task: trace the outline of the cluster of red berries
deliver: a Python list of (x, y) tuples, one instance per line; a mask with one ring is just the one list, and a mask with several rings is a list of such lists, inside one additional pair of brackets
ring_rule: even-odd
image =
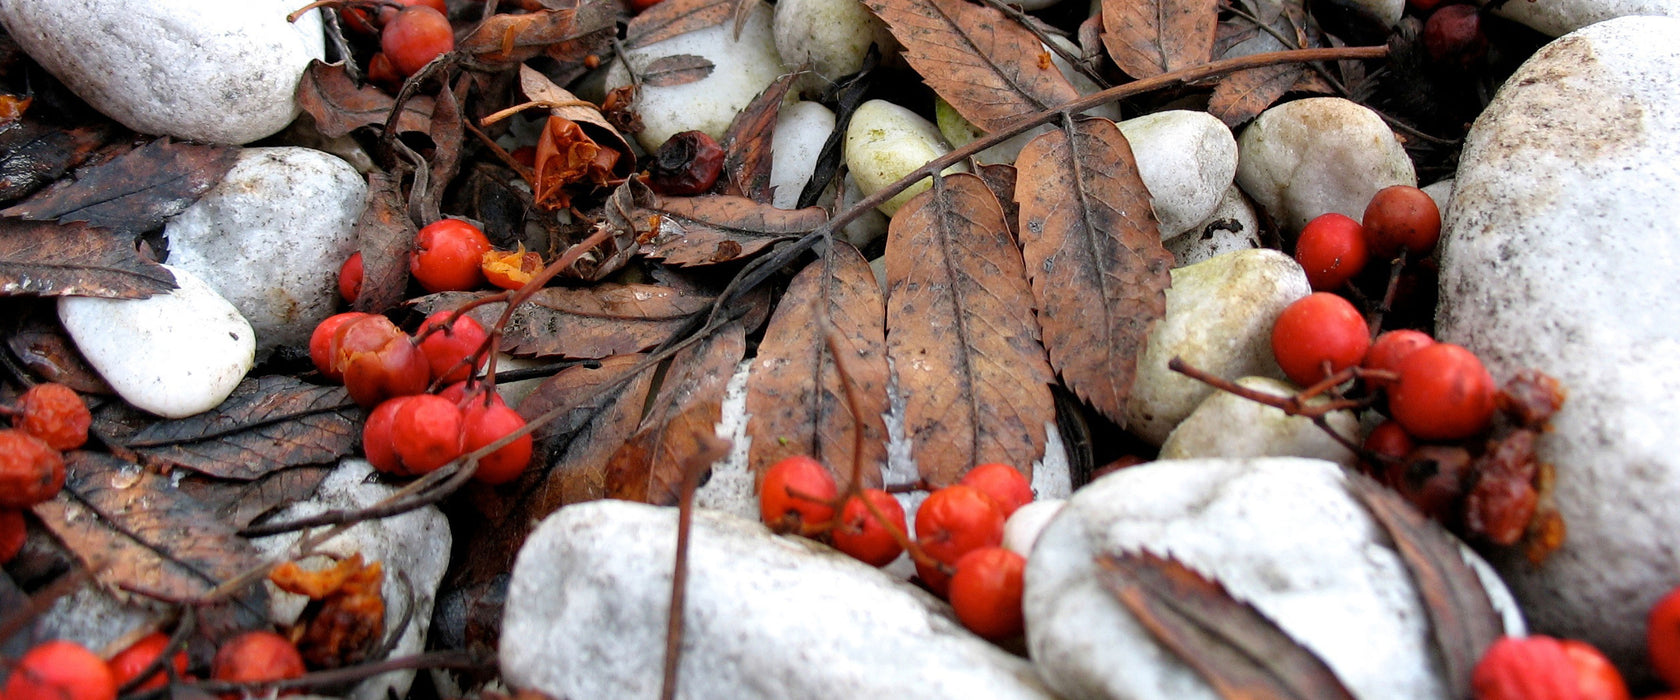
[[(456, 219), (443, 219), (428, 225), (417, 232), (415, 249), (409, 257), (411, 276), (429, 293), (476, 290), (487, 282), (502, 289), (517, 290), (543, 269), (541, 255), (520, 249), (512, 251), (495, 249), (481, 229), (469, 222)], [(359, 296), (365, 273), (361, 253), (351, 254), (339, 271), (339, 294), (349, 304)]]
[(1337, 291), (1362, 271), (1370, 260), (1388, 261), (1403, 250), (1414, 259), (1432, 251), (1440, 237), (1441, 219), (1438, 207), (1429, 195), (1416, 187), (1392, 186), (1379, 191), (1368, 203), (1361, 222), (1337, 213), (1327, 213), (1312, 220), (1302, 229), (1296, 244), (1295, 258), (1305, 271), (1311, 287), (1316, 291)]
[(779, 461), (767, 470), (760, 486), (761, 518), (775, 530), (826, 538), (838, 549), (866, 563), (882, 567), (896, 559), (909, 543), (919, 579), (932, 591), (949, 599), (960, 621), (976, 634), (996, 640), (1019, 635), (1023, 629), (1021, 601), (1025, 560), (1020, 555), (1002, 547), (1005, 521), (1011, 513), (1034, 498), (1029, 484), (1022, 472), (1004, 463), (981, 464), (966, 474), (958, 484), (934, 490), (921, 505), (916, 516), (914, 541), (909, 540), (904, 511), (893, 495), (878, 489), (864, 489), (841, 502), (835, 479), (828, 469), (810, 457), (796, 456)]
[[(106, 661), (79, 644), (63, 640), (52, 640), (35, 645), (13, 664), (1, 697), (11, 700), (114, 700), (118, 689), (135, 682), (148, 669), (158, 666), (154, 674), (137, 684), (133, 690), (146, 691), (164, 687), (170, 680), (170, 671), (156, 662), (170, 647), (169, 637), (154, 631)], [(283, 636), (269, 631), (251, 631), (231, 638), (220, 645), (212, 662), (210, 676), (214, 680), (236, 683), (267, 683), (299, 677), (305, 673), (304, 661), (294, 645)], [(185, 651), (177, 651), (170, 660), (174, 677), (187, 679), (188, 659)]]
[[(434, 59), (455, 49), (454, 32), (447, 16), (448, 10), (445, 0), (383, 0), (377, 3), (365, 2), (349, 2), (339, 10), (345, 27), (362, 34), (378, 34), (380, 50), (370, 58), (367, 72), (370, 80), (395, 91), (405, 78), (417, 72)], [(364, 9), (364, 6), (376, 6), (375, 10)], [(369, 11), (375, 11), (374, 17), (369, 16)]]
[(21, 511), (53, 497), (62, 488), (66, 475), (62, 452), (79, 448), (85, 443), (92, 420), (91, 414), (83, 400), (69, 387), (56, 383), (44, 383), (33, 386), (21, 395), (14, 406), (2, 409), (12, 417), (12, 428), (0, 429), (0, 564), (6, 563), (20, 551), (25, 539), (25, 521)]
[(1502, 637), (1485, 651), (1472, 673), (1472, 693), (1475, 700), (1529, 700), (1541, 698), (1572, 698), (1578, 700), (1630, 700), (1630, 693), (1619, 671), (1599, 650), (1586, 642), (1537, 635), (1525, 637)]
[[(402, 475), (422, 475), (525, 427), (525, 420), (492, 392), (470, 378), (482, 363), (481, 351), (487, 346), (488, 334), (475, 319), (443, 310), (428, 317), (422, 324), (418, 338), (405, 333), (384, 316), (351, 311), (330, 317), (316, 327), (310, 342), (310, 356), (323, 377), (343, 382), (353, 399), (372, 410), (363, 428), (363, 449), (370, 463), (380, 471)], [(480, 459), (474, 478), (493, 485), (517, 479), (530, 461), (533, 439), (526, 434)], [(437, 394), (426, 393), (434, 383), (444, 386)]]

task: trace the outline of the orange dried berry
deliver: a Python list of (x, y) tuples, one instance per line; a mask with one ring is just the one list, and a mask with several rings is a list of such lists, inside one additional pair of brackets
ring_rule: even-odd
[[(892, 495), (879, 489), (865, 489), (861, 497), (854, 495), (847, 499), (842, 511), (840, 523), (830, 534), (836, 548), (867, 564), (878, 567), (891, 563), (903, 550), (898, 540), (888, 528), (895, 528), (900, 535), (907, 536), (906, 518), (902, 507)], [(875, 517), (863, 499), (867, 499), (886, 519), (886, 524)]]
[(45, 442), (25, 432), (14, 429), (0, 429), (0, 507), (13, 508), (27, 508), (56, 496), (64, 483), (65, 471), (62, 455)]
[(42, 383), (32, 387), (20, 397), (18, 405), (19, 412), (14, 418), (14, 426), (42, 440), (55, 449), (62, 451), (76, 449), (85, 444), (92, 418), (86, 404), (74, 390), (65, 385), (57, 383)]
[(502, 289), (515, 290), (519, 289), (541, 272), (544, 266), (541, 255), (535, 252), (525, 251), (521, 243), (516, 251), (491, 250), (483, 254), (481, 264), (482, 273), (491, 284)]

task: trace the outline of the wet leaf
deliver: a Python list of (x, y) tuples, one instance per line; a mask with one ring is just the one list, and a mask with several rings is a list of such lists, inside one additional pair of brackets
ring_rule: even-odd
[(817, 207), (794, 210), (785, 210), (744, 198), (720, 195), (692, 197), (666, 197), (654, 195), (632, 216), (632, 221), (649, 221), (658, 216), (659, 230), (643, 248), (646, 255), (679, 266), (715, 264), (753, 255), (776, 241), (800, 236), (813, 230), (827, 220), (827, 212)]
[[(314, 59), (304, 73), (298, 86), (297, 101), (300, 108), (311, 116), (321, 133), (330, 138), (342, 137), (361, 127), (384, 126), (395, 103), (395, 98), (372, 84), (356, 86), (341, 63), (330, 64)], [(434, 103), (431, 96), (417, 95), (406, 100), (394, 126), (398, 132), (429, 133)]]
[(210, 411), (187, 418), (158, 422), (131, 436), (126, 445), (146, 456), (214, 477), (243, 480), (256, 479), (278, 470), (301, 465), (329, 463), (353, 453), (360, 442), (361, 413), (342, 386), (316, 386), (288, 376), (274, 375), (244, 379), (222, 403)]
[(761, 203), (771, 203), (773, 194), (770, 190), (773, 138), (781, 106), (799, 73), (788, 73), (778, 78), (757, 95), (732, 121), (724, 136), (722, 145), (725, 149), (724, 174), (726, 181), (724, 194), (743, 196)]
[(7, 303), (11, 310), (6, 315), (6, 326), (0, 333), (5, 336), (6, 346), (23, 365), (43, 380), (64, 384), (82, 394), (110, 394), (114, 392), (101, 376), (90, 367), (64, 329), (57, 315), (55, 300), (14, 298)]
[(26, 221), (0, 218), (0, 294), (71, 295), (110, 298), (144, 298), (176, 288), (173, 274), (161, 266), (143, 258), (136, 249), (132, 237), (92, 227), (80, 222), (57, 224), (47, 221)]
[(940, 179), (891, 218), (886, 251), (888, 288), (887, 345), (906, 404), (905, 429), (923, 478), (938, 487), (953, 483), (969, 468), (984, 462), (1005, 462), (1026, 470), (1044, 453), (1045, 425), (1055, 417), (1049, 384), (1054, 378), (1038, 338), (1031, 294), (1019, 250), (1009, 235), (1000, 204), (977, 176), (962, 174)]
[(64, 222), (78, 221), (119, 232), (137, 234), (157, 229), (170, 217), (180, 213), (221, 180), (241, 153), (239, 147), (197, 144), (160, 138), (80, 173), (76, 179), (63, 181), (19, 204), (4, 210), (0, 214), (38, 221), (54, 220)]
[(571, 48), (578, 42), (611, 26), (613, 16), (602, 11), (605, 3), (584, 3), (577, 6), (561, 9), (545, 9), (523, 14), (500, 13), (487, 18), (469, 34), (457, 42), (456, 50), (473, 62), (493, 70), (505, 69), (555, 50), (557, 60), (581, 60)]
[(1172, 257), (1161, 244), (1150, 198), (1128, 144), (1112, 120), (1081, 118), (1032, 140), (1017, 158), (1021, 246), (1050, 363), (1071, 390), (1116, 424), (1125, 427), (1125, 405), (1152, 327), (1164, 316)]
[(352, 305), (355, 310), (376, 313), (392, 307), (403, 301), (410, 274), (408, 258), (417, 234), (417, 229), (407, 214), (397, 179), (381, 171), (368, 173), (367, 203), (353, 230), (362, 259), (364, 274), (361, 290)]
[(685, 461), (715, 441), (726, 385), (745, 352), (745, 331), (737, 321), (723, 326), (701, 341), (678, 353), (673, 357), (653, 402), (635, 433), (611, 457), (605, 470), (608, 497), (664, 505), (675, 505), (679, 499)]
[(1434, 645), (1442, 660), (1446, 685), (1462, 692), (1469, 689), (1472, 670), (1488, 647), (1505, 632), (1501, 618), (1495, 610), (1479, 577), (1465, 560), (1467, 550), (1437, 522), (1425, 516), (1392, 491), (1359, 474), (1347, 473), (1344, 478), (1348, 491), (1361, 503), (1388, 535), (1402, 559), (1424, 605)]
[(625, 49), (636, 49), (686, 33), (715, 26), (731, 18), (735, 8), (736, 0), (663, 0), (630, 20), (626, 29), (626, 35), (622, 43)]
[[(835, 472), (843, 491), (853, 472), (853, 464), (861, 460), (862, 483), (867, 487), (880, 487), (880, 471), (886, 461), (886, 430), (883, 416), (889, 411), (884, 329), (885, 299), (868, 262), (851, 246), (837, 241), (829, 254), (805, 267), (790, 283), (767, 328), (747, 384), (748, 434), (751, 438), (749, 462), (758, 474), (783, 458), (799, 455), (812, 456)], [(840, 373), (827, 339), (831, 331), (843, 356), (845, 374)], [(853, 400), (859, 406), (857, 415), (851, 410)]]
[(712, 74), (716, 66), (709, 60), (701, 56), (689, 54), (677, 54), (657, 59), (644, 68), (641, 74), (643, 85), (655, 87), (669, 87), (683, 85), (701, 80)]
[[(655, 285), (604, 283), (585, 288), (545, 287), (516, 309), (505, 331), (503, 350), (517, 355), (593, 359), (648, 350), (660, 343), (695, 314), (709, 310), (712, 296)], [(474, 293), (443, 293), (414, 299), (414, 307), (424, 314), (456, 306), (479, 295)], [(491, 302), (468, 313), (488, 328), (501, 316), (505, 304)]]
[(1176, 561), (1146, 552), (1099, 556), (1099, 580), (1160, 643), (1204, 679), (1223, 698), (1251, 700), (1328, 699), (1353, 697), (1326, 663), (1250, 605), (1235, 600), (1219, 585)]
[(6, 203), (25, 196), (58, 179), (71, 169), (88, 160), (110, 135), (110, 128), (102, 123), (70, 129), (26, 119), (10, 128), (0, 129), (0, 203)]
[(1218, 0), (1102, 0), (1103, 42), (1115, 64), (1130, 77), (1141, 79), (1206, 63), (1211, 59), (1218, 18)]
[(997, 10), (961, 0), (866, 0), (865, 4), (880, 17), (903, 46), (903, 56), (926, 82), (965, 118), (986, 132), (1002, 130), (1023, 116), (1065, 103), (1077, 97), (1077, 91), (1051, 62), (1049, 53), (1035, 35)]
[(287, 505), (311, 498), (336, 465), (310, 465), (271, 472), (253, 481), (234, 481), (193, 476), (181, 479), (178, 486), (182, 492), (195, 499), (214, 512), (216, 517), (239, 530)]

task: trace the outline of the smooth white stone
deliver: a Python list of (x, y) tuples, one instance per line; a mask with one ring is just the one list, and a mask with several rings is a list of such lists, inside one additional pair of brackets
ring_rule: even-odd
[(836, 115), (820, 102), (800, 101), (781, 107), (772, 141), (770, 185), (772, 189), (772, 203), (776, 208), (791, 209), (795, 207), (802, 190), (813, 174), (822, 147), (836, 126)]
[(1655, 16), (1680, 17), (1680, 4), (1672, 0), (1526, 0), (1522, 2), (1502, 3), (1493, 14), (1518, 22), (1549, 36), (1556, 37), (1606, 20), (1628, 16)]
[(781, 0), (775, 4), (773, 27), (775, 48), (788, 68), (796, 70), (808, 66), (815, 74), (810, 87), (819, 87), (861, 70), (871, 43), (877, 45), (883, 60), (894, 58), (898, 52), (898, 44), (883, 22), (858, 0)]
[[(1216, 391), (1206, 399), (1182, 422), (1176, 427), (1161, 446), (1159, 459), (1272, 457), (1297, 457), (1321, 459), (1338, 463), (1344, 467), (1353, 467), (1358, 460), (1355, 454), (1326, 434), (1309, 417), (1288, 416), (1280, 409), (1221, 391)], [(1280, 397), (1290, 396), (1300, 389), (1288, 383), (1268, 377), (1243, 377), (1235, 381), (1240, 386)], [(1361, 437), (1357, 418), (1348, 410), (1325, 414), (1330, 427), (1351, 441), (1358, 442)], [(1319, 397), (1308, 404), (1322, 404), (1327, 399)]]
[(1005, 524), (1003, 546), (1025, 557), (1029, 556), (1032, 549), (1043, 529), (1065, 504), (1065, 499), (1057, 499), (1036, 500), (1022, 506), (1009, 516)]
[(1228, 186), (1218, 206), (1210, 216), (1186, 232), (1164, 242), (1164, 247), (1174, 255), (1174, 267), (1182, 267), (1204, 261), (1225, 253), (1260, 248), (1260, 226), (1254, 208), (1236, 185)]
[(1231, 131), (1220, 120), (1205, 112), (1168, 109), (1117, 123), (1132, 149), (1141, 176), (1151, 195), (1152, 208), (1159, 222), (1159, 233), (1163, 241), (1187, 232), (1214, 213), (1234, 179), (1237, 168), (1238, 148)]
[(1394, 185), (1417, 185), (1413, 164), (1395, 135), (1373, 110), (1343, 98), (1320, 97), (1292, 101), (1266, 110), (1244, 130), (1238, 140), (1240, 155), (1235, 181), (1287, 232), (1297, 232), (1310, 220), (1324, 213), (1337, 212), (1359, 220), (1370, 198), (1382, 188)]
[[(848, 125), (844, 149), (844, 159), (851, 175), (864, 195), (870, 195), (903, 177), (925, 164), (951, 150), (934, 124), (907, 108), (882, 100), (868, 100), (858, 107)], [(932, 181), (924, 178), (877, 207), (879, 211), (889, 217), (916, 195), (930, 188)], [(959, 164), (946, 169), (945, 173), (966, 172), (966, 166)]]
[(1447, 178), (1421, 188), (1433, 200), (1442, 216), (1443, 221), (1445, 221), (1452, 198), (1456, 180), (1452, 178)]

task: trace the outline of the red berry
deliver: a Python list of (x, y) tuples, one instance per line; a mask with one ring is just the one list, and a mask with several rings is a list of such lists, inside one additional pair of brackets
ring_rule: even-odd
[(14, 426), (40, 439), (56, 450), (73, 450), (85, 444), (92, 419), (86, 404), (74, 390), (62, 384), (49, 382), (35, 385), (23, 393), (18, 402), (19, 413), (14, 419)]
[(322, 321), (312, 333), (309, 344), (310, 356), (315, 368), (325, 377), (333, 381), (342, 382), (342, 373), (335, 365), (335, 355), (332, 350), (333, 343), (339, 329), (348, 322), (370, 315), (363, 312), (352, 311), (333, 315)]
[(397, 13), (382, 29), (380, 39), (381, 49), (398, 73), (405, 77), (412, 75), (420, 70), (434, 59), (454, 49), (454, 33), (446, 15), (433, 8), (421, 5), (408, 7)]
[[(1382, 333), (1374, 340), (1361, 364), (1364, 369), (1397, 373), (1401, 362), (1415, 351), (1434, 344), (1435, 340), (1427, 334), (1419, 331), (1402, 329)], [(1371, 383), (1377, 387), (1386, 388), (1394, 384), (1392, 379), (1371, 378)]]
[(430, 367), (424, 354), (416, 347), (411, 338), (382, 315), (370, 314), (344, 323), (335, 333), (330, 349), (336, 370), (341, 371), (346, 388), (357, 403), (365, 407), (375, 406), (388, 397), (423, 393), (431, 381)]
[(0, 429), (0, 508), (27, 508), (54, 497), (61, 488), (66, 475), (62, 455), (40, 439), (19, 430), (11, 429)]
[(1680, 587), (1676, 587), (1655, 603), (1648, 613), (1646, 636), (1651, 665), (1656, 674), (1670, 687), (1680, 689)]
[(1312, 289), (1316, 291), (1328, 291), (1340, 288), (1363, 269), (1367, 261), (1367, 249), (1364, 230), (1359, 223), (1340, 213), (1327, 213), (1314, 219), (1304, 227), (1297, 241), (1295, 258), (1304, 270)]
[(394, 451), (408, 472), (414, 474), (429, 473), (459, 457), (463, 452), (463, 435), (462, 412), (454, 403), (436, 395), (423, 394), (412, 397), (397, 409), (392, 419), (391, 434)]
[(1464, 68), (1468, 68), (1486, 55), (1489, 40), (1480, 25), (1480, 13), (1475, 5), (1457, 4), (1438, 8), (1426, 21), (1422, 36), (1425, 50), (1431, 59), (1437, 63)]
[(267, 631), (253, 631), (241, 634), (223, 643), (214, 656), (211, 677), (216, 680), (239, 683), (268, 682), (295, 678), (305, 674), (304, 662), (294, 644), (278, 634)]
[[(466, 409), (469, 399), (483, 403), (486, 390), (485, 384), (480, 383), (471, 384), (471, 393), (469, 394), (469, 383), (464, 381), (446, 385), (437, 394)], [(498, 392), (490, 392), (488, 400), (493, 405), (507, 405)]]
[[(1415, 443), (1398, 422), (1391, 420), (1385, 420), (1377, 425), (1363, 441), (1362, 448), (1397, 461), (1405, 459), (1415, 448)], [(1367, 466), (1370, 471), (1380, 474), (1387, 472), (1386, 465), (1373, 464)]]
[(1434, 248), (1439, 239), (1441, 224), (1440, 212), (1432, 197), (1417, 187), (1397, 185), (1385, 188), (1376, 193), (1369, 202), (1363, 216), (1364, 235), (1371, 253), (1384, 258), (1394, 257), (1403, 248), (1413, 256), (1425, 255)]
[(957, 561), (950, 583), (949, 598), (958, 618), (970, 630), (988, 639), (1002, 639), (1020, 635), (1024, 631), (1022, 601), (1025, 559), (1018, 554), (1002, 547), (983, 547), (969, 552)]
[(630, 9), (633, 13), (638, 14), (647, 10), (663, 0), (627, 0)]
[(354, 252), (340, 268), (338, 280), (338, 289), (342, 299), (347, 303), (353, 303), (359, 297), (364, 278), (363, 258), (361, 252)]
[(27, 533), (26, 523), (21, 510), (13, 508), (0, 508), (0, 565), (6, 564), (20, 552), (25, 542)]
[[(366, 11), (360, 8), (352, 7), (345, 7), (340, 9), (340, 15), (348, 29), (361, 33), (370, 34), (376, 32), (375, 25), (383, 25), (391, 21), (398, 14), (398, 9), (387, 4), (382, 4), (378, 11), (378, 18), (376, 22), (370, 23)], [(444, 0), (387, 0), (404, 6), (424, 5), (443, 13), (447, 14), (448, 10)]]
[(78, 644), (62, 640), (42, 642), (24, 654), (12, 668), (2, 696), (7, 700), (113, 700), (116, 695), (116, 684), (110, 670), (102, 659)]
[(838, 497), (838, 487), (832, 474), (820, 463), (808, 456), (797, 455), (778, 461), (766, 470), (760, 484), (760, 505), (762, 521), (776, 530), (795, 531), (801, 526), (825, 523), (833, 519), (835, 510), (833, 503)]
[[(830, 533), (835, 548), (859, 560), (876, 567), (884, 566), (896, 559), (903, 550), (899, 542), (888, 529), (889, 525), (901, 535), (908, 536), (905, 513), (896, 498), (884, 491), (877, 489), (864, 489), (861, 499), (857, 494), (849, 497), (842, 509), (840, 524)], [(873, 516), (863, 499), (874, 505), (888, 521), (884, 524)]]
[(406, 401), (413, 399), (411, 395), (394, 397), (381, 402), (369, 415), (364, 424), (363, 431), (363, 450), (367, 460), (377, 470), (388, 474), (406, 475), (410, 474), (396, 453), (392, 433), (392, 427), (396, 413)]
[[(1358, 363), (1365, 355), (1370, 343), (1368, 326), (1358, 311), (1344, 298), (1325, 292), (1316, 292), (1292, 303), (1281, 312), (1274, 325), (1271, 338), (1272, 348), (1277, 363), (1291, 381), (1303, 387), (1316, 383), (1329, 375)], [(1329, 366), (1328, 373), (1324, 366), (1327, 362)]]
[(1581, 700), (1630, 700), (1630, 694), (1624, 679), (1612, 663), (1595, 647), (1585, 642), (1572, 639), (1559, 639), (1560, 645), (1577, 674), (1577, 682)]
[[(107, 664), (118, 688), (137, 678), (161, 656), (169, 645), (169, 637), (159, 632), (154, 632), (145, 636), (111, 658)], [(134, 691), (141, 691), (162, 688), (168, 683), (169, 675), (160, 669), (144, 682), (135, 687)], [(177, 652), (171, 661), (178, 677), (185, 674), (188, 663), (187, 653), (183, 650)]]
[(1000, 509), (1006, 519), (1022, 506), (1033, 501), (1033, 493), (1027, 477), (1011, 465), (1000, 463), (980, 464), (968, 472), (960, 479), (959, 483), (978, 489), (993, 499)]
[[(525, 426), (527, 422), (520, 414), (505, 405), (494, 403), (487, 406), (481, 401), (471, 401), (462, 412), (464, 434), (463, 453), (478, 450)], [(533, 440), (531, 434), (526, 434), (480, 459), (473, 478), (492, 485), (510, 482), (518, 478), (529, 464), (533, 449)]]
[(417, 233), (417, 249), (410, 256), (410, 271), (415, 278), (428, 292), (467, 291), (478, 287), (485, 282), (481, 266), (483, 254), (491, 250), (489, 240), (478, 227), (459, 219), (442, 219), (423, 228)]
[(482, 365), (482, 358), (477, 364), (465, 361), (487, 343), (488, 335), (476, 319), (462, 314), (450, 325), (448, 321), (453, 311), (437, 311), (426, 318), (421, 327), (423, 337), (418, 346), (426, 357), (433, 377), (445, 382), (463, 382)]
[(399, 91), (404, 79), (396, 70), (386, 55), (382, 52), (377, 52), (369, 58), (367, 70), (367, 77), (369, 81), (376, 85), (392, 92)]
[(1392, 415), (1411, 435), (1424, 440), (1455, 440), (1475, 435), (1488, 428), (1495, 410), (1497, 388), (1491, 375), (1474, 353), (1460, 346), (1448, 343), (1437, 343), (1413, 352), (1400, 364), (1398, 381), (1389, 390), (1389, 408)]
[[(994, 500), (977, 489), (959, 484), (934, 491), (922, 504), (917, 513), (915, 525), (918, 546), (931, 558), (946, 566), (952, 566), (965, 554), (976, 549), (1001, 545), (1005, 518)], [(950, 577), (938, 568), (918, 563), (916, 572), (937, 593), (944, 596)]]

